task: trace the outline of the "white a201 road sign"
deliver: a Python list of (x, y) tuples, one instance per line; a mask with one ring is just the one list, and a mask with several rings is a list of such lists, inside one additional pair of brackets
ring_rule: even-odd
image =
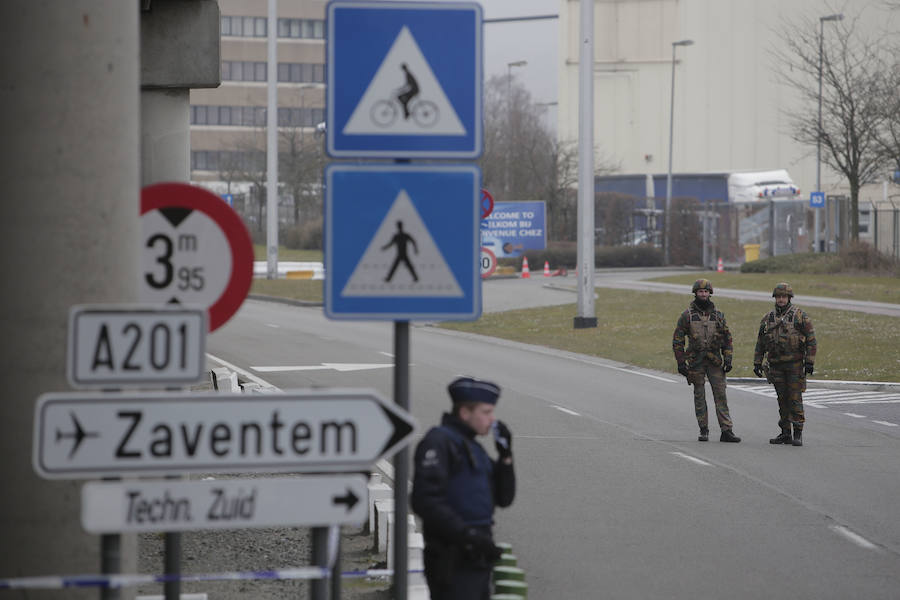
[(112, 387), (149, 384), (166, 385), (188, 384), (198, 381), (205, 371), (204, 353), (207, 328), (205, 310), (184, 308), (168, 308), (155, 306), (99, 305), (95, 306), (74, 306), (70, 312), (68, 338), (67, 373), (69, 381), (74, 387)]
[(67, 393), (44, 394), (37, 400), (33, 444), (33, 464), (38, 475), (48, 478), (86, 478), (151, 474), (161, 475), (188, 472), (299, 472), (364, 471), (380, 458), (392, 454), (409, 443), (415, 424), (411, 415), (386, 401), (373, 390), (335, 389), (327, 390), (305, 390), (250, 397), (240, 394), (187, 393), (107, 394)]

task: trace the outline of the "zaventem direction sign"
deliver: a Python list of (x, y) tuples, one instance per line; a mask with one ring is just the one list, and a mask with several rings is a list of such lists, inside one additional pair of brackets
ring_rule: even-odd
[(230, 528), (254, 528), (278, 526), (325, 526), (337, 524), (360, 524), (368, 518), (367, 479), (363, 474), (336, 474), (316, 476), (188, 481), (89, 482), (82, 487), (82, 525), (87, 532), (96, 534), (126, 532), (177, 531)]
[(142, 253), (139, 290), (141, 301), (152, 304), (174, 304), (199, 306), (208, 310), (210, 331), (216, 330), (234, 314), (246, 298), (252, 282), (254, 253), (250, 236), (239, 215), (219, 197), (203, 188), (182, 183), (161, 183), (144, 187), (141, 194)]
[(207, 327), (204, 310), (187, 308), (121, 305), (95, 306), (80, 305), (72, 307), (69, 320), (67, 374), (70, 383), (75, 387), (107, 387), (152, 384), (178, 385), (197, 382), (205, 372), (205, 343)]
[(49, 393), (38, 398), (34, 422), (33, 467), (44, 478), (91, 478), (134, 475), (163, 475), (187, 472), (298, 472), (365, 471), (380, 458), (386, 457), (408, 444), (416, 423), (408, 413), (386, 401), (374, 390), (337, 388), (326, 390), (299, 390), (249, 399), (241, 394), (177, 393), (129, 393), (113, 395), (78, 393)]

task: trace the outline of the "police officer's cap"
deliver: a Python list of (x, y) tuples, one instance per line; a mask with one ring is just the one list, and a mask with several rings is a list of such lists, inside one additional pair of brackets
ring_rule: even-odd
[(500, 393), (500, 387), (493, 383), (468, 377), (459, 377), (448, 385), (448, 391), (454, 403), (474, 402), (481, 403), (496, 404)]

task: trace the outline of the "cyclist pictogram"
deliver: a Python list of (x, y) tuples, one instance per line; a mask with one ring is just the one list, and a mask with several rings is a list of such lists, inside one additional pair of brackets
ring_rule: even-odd
[(435, 102), (418, 98), (420, 91), (418, 81), (404, 62), (401, 67), (405, 77), (405, 85), (396, 90), (391, 98), (378, 100), (371, 108), (370, 115), (373, 123), (380, 127), (388, 127), (395, 123), (402, 112), (403, 119), (407, 121), (411, 119), (419, 126), (425, 128), (431, 127), (436, 124), (439, 117), (439, 111)]

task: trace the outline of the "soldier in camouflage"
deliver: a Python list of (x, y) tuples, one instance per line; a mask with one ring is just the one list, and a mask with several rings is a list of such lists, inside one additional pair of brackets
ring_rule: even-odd
[(766, 376), (768, 382), (774, 384), (778, 397), (780, 435), (768, 441), (772, 444), (802, 446), (802, 435), (805, 419), (801, 393), (806, 389), (806, 376), (813, 373), (817, 346), (813, 325), (807, 313), (792, 305), (793, 291), (789, 283), (779, 283), (774, 287), (775, 308), (761, 320), (754, 356), (754, 373), (759, 377)]
[[(717, 418), (721, 431), (720, 441), (736, 443), (741, 441), (732, 431), (733, 425), (729, 413), (726, 395), (726, 373), (732, 369), (733, 346), (731, 334), (727, 326), (724, 314), (716, 309), (710, 298), (714, 290), (709, 280), (699, 279), (691, 286), (695, 299), (679, 317), (673, 336), (672, 345), (679, 373), (687, 378), (688, 383), (693, 385), (695, 413), (700, 430), (698, 441), (708, 441), (708, 417), (705, 393), (705, 379), (709, 379), (713, 393)], [(688, 343), (685, 350), (686, 339)]]

